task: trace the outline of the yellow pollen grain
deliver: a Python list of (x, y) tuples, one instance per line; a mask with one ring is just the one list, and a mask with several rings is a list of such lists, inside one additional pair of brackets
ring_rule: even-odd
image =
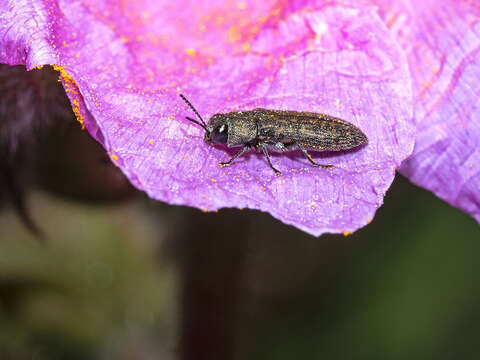
[(217, 180), (212, 178), (211, 181), (212, 182), (214, 183), (218, 181)]
[(242, 44), (242, 49), (245, 51), (249, 51), (251, 50), (251, 46), (249, 42), (246, 42)]
[(149, 140), (148, 143), (150, 145), (154, 144), (153, 143), (152, 140)]
[(273, 9), (271, 13), (272, 16), (277, 16), (281, 13), (282, 9), (283, 8), (278, 7), (274, 9)]
[(241, 33), (240, 29), (237, 27), (233, 26), (228, 30), (228, 34), (227, 36), (229, 41), (232, 42), (236, 42), (240, 40), (242, 36)]
[(113, 155), (111, 156), (114, 161), (116, 161), (120, 158), (115, 154), (111, 154)]
[(195, 49), (191, 48), (186, 48), (188, 49), (185, 49), (186, 54), (191, 57), (193, 57), (197, 54), (196, 53)]
[(81, 124), (83, 129), (85, 128), (82, 116), (80, 110), (80, 105), (78, 101), (76, 99), (72, 101), (72, 109), (76, 118)]
[(80, 92), (74, 80), (66, 71), (62, 66), (57, 65), (53, 65), (54, 70), (59, 71), (65, 91), (70, 97), (74, 97), (72, 101), (71, 99), (72, 109), (76, 117), (78, 122), (82, 125), (82, 129), (86, 128), (85, 127), (83, 117), (80, 110), (80, 104), (79, 99), (81, 96)]
[(347, 236), (352, 235), (352, 232), (348, 231), (342, 233), (344, 234), (342, 235)]

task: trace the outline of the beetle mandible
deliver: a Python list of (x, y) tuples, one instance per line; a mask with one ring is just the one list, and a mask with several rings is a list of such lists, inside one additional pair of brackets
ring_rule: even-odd
[(368, 138), (360, 129), (348, 122), (332, 116), (319, 113), (264, 109), (260, 108), (248, 111), (238, 111), (212, 115), (207, 124), (190, 102), (181, 93), (180, 96), (194, 112), (200, 121), (186, 116), (186, 119), (202, 127), (205, 131), (204, 140), (209, 144), (222, 144), (228, 147), (243, 147), (228, 162), (221, 162), (220, 165), (227, 166), (244, 153), (252, 149), (261, 149), (265, 156), (270, 167), (277, 174), (281, 173), (272, 164), (268, 151), (291, 151), (300, 149), (311, 164), (323, 168), (331, 168), (333, 165), (324, 165), (316, 163), (311, 157), (307, 150), (320, 151), (338, 151), (347, 150), (368, 143)]

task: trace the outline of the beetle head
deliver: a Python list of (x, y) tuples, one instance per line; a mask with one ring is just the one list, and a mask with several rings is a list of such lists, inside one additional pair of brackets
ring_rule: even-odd
[(198, 121), (192, 118), (188, 117), (186, 119), (202, 127), (205, 131), (204, 140), (209, 143), (222, 144), (226, 144), (228, 137), (228, 126), (225, 117), (221, 114), (216, 114), (208, 121), (208, 126), (198, 112), (193, 106), (185, 97), (184, 95), (180, 94), (180, 97), (183, 99), (196, 115), (200, 121)]
[(226, 144), (228, 139), (228, 124), (224, 115), (222, 114), (214, 114), (210, 119), (207, 126), (207, 131), (205, 134), (204, 140), (209, 143), (218, 144)]

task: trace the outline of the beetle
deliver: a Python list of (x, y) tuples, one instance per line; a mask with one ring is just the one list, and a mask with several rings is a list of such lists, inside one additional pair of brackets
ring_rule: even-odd
[(221, 114), (214, 114), (209, 120), (207, 124), (194, 107), (182, 93), (180, 96), (197, 116), (200, 122), (188, 116), (186, 119), (202, 127), (205, 131), (204, 140), (210, 145), (221, 144), (231, 147), (242, 147), (229, 161), (220, 163), (221, 166), (227, 166), (244, 153), (252, 149), (261, 149), (270, 167), (277, 175), (281, 173), (272, 164), (268, 151), (291, 151), (299, 149), (312, 165), (322, 168), (332, 168), (332, 165), (317, 164), (311, 157), (307, 150), (320, 151), (338, 151), (347, 150), (368, 143), (368, 138), (360, 129), (348, 122), (332, 116), (319, 113), (264, 109), (260, 108), (248, 111), (238, 111)]

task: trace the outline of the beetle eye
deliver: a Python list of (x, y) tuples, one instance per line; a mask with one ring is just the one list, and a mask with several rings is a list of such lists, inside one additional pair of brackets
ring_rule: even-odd
[(211, 139), (213, 143), (223, 144), (227, 143), (228, 137), (228, 127), (226, 124), (222, 124), (222, 125), (215, 129), (211, 134)]

